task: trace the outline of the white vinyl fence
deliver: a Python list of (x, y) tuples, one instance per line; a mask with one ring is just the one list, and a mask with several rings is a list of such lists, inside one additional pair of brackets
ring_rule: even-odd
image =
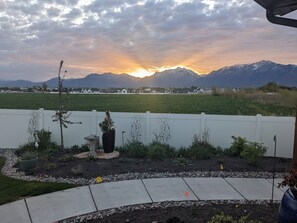
[[(190, 146), (194, 135), (202, 134), (205, 130), (209, 130), (210, 134), (209, 140), (212, 145), (224, 148), (229, 147), (233, 140), (230, 136), (239, 136), (247, 138), (249, 141), (263, 143), (268, 149), (267, 156), (273, 156), (274, 150), (274, 143), (273, 138), (275, 134), (277, 138), (277, 156), (292, 158), (293, 154), (293, 149), (295, 117), (270, 117), (258, 115), (256, 116), (237, 116), (219, 115), (193, 114), (159, 114), (147, 112), (145, 113), (123, 113), (111, 112), (111, 116), (114, 121), (116, 132), (116, 146), (122, 146), (123, 142), (127, 142), (131, 137), (131, 125), (136, 118), (140, 121), (139, 130), (141, 134), (141, 140), (144, 144), (148, 144), (154, 139), (154, 135), (159, 133), (162, 119), (170, 126), (170, 138), (167, 142), (176, 148)], [(0, 148), (16, 148), (21, 145), (27, 143), (29, 138), (28, 127), (29, 121), (31, 117), (32, 110), (16, 110), (0, 109)], [(80, 145), (85, 143), (84, 137), (90, 135), (102, 135), (98, 124), (104, 119), (105, 113), (94, 111), (87, 112), (77, 111), (72, 111), (69, 120), (73, 122), (82, 122), (82, 124), (73, 124), (64, 130), (64, 136), (65, 146)], [(59, 124), (51, 121), (55, 111), (39, 109), (40, 116), (39, 125), (39, 129), (44, 129), (52, 132), (52, 140), (58, 143), (60, 142), (60, 137)]]

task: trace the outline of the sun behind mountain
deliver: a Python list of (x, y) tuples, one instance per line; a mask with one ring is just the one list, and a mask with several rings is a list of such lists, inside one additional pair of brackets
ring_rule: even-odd
[(155, 67), (149, 69), (141, 68), (137, 68), (135, 71), (128, 73), (133, 76), (142, 78), (150, 76), (154, 74), (159, 73), (166, 71), (172, 72), (170, 71), (175, 70), (190, 70), (190, 69), (184, 66), (179, 65), (175, 66), (171, 66)]

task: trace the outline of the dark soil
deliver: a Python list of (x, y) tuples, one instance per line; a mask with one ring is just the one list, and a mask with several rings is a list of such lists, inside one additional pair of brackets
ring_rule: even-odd
[(257, 220), (263, 223), (273, 223), (277, 222), (278, 214), (278, 204), (270, 205), (264, 205), (246, 204), (242, 205), (228, 204), (211, 204), (207, 205), (192, 207), (177, 207), (171, 208), (136, 211), (125, 213), (117, 214), (98, 220), (88, 221), (88, 223), (123, 223), (127, 222), (132, 223), (151, 223), (155, 221), (159, 223), (201, 223), (205, 223), (209, 221), (213, 216), (222, 212), (226, 215), (232, 216), (234, 220), (237, 220), (244, 216), (249, 215), (249, 220)]
[[(267, 172), (272, 172), (274, 159), (270, 157), (266, 157), (256, 166), (250, 164), (241, 158), (235, 157), (215, 157), (205, 160), (187, 160), (188, 164), (184, 165), (176, 159), (156, 160), (128, 158), (125, 153), (121, 153), (120, 157), (108, 160), (98, 159), (93, 160), (83, 159), (77, 159), (70, 161), (59, 161), (59, 158), (63, 156), (62, 151), (53, 155), (53, 157), (49, 160), (47, 166), (45, 161), (40, 161), (37, 169), (30, 173), (34, 175), (43, 174), (50, 175), (56, 177), (82, 177), (91, 179), (100, 176), (129, 173), (140, 173), (149, 172), (153, 173), (160, 172), (171, 172), (173, 173), (195, 171), (220, 171), (220, 163), (225, 167), (223, 171), (258, 172), (262, 171)], [(277, 158), (275, 159), (276, 165), (276, 172), (286, 172), (292, 167), (292, 159)]]

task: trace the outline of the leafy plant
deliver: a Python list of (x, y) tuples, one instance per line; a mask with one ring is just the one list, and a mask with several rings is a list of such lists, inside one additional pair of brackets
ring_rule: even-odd
[(249, 142), (245, 144), (243, 150), (240, 154), (240, 156), (247, 160), (250, 164), (255, 165), (262, 159), (263, 159), (265, 152), (266, 154), (267, 148), (263, 146), (263, 145), (256, 142)]
[(262, 223), (259, 221), (251, 220), (247, 219), (249, 218), (249, 215), (245, 216), (243, 216), (238, 220), (234, 220), (232, 216), (226, 215), (222, 212), (222, 213), (216, 215), (212, 217), (210, 221), (207, 222), (210, 223)]
[(295, 197), (297, 198), (297, 169), (294, 168), (292, 169), (285, 175), (283, 181), (277, 186), (279, 187), (283, 187), (288, 186), (293, 189), (292, 191)]
[(34, 159), (38, 157), (38, 153), (34, 151), (27, 151), (23, 153), (21, 157), (22, 160), (29, 160)]
[(143, 158), (147, 157), (147, 148), (142, 142), (136, 141), (128, 141), (128, 142), (125, 146), (125, 151), (127, 151), (127, 155), (130, 157), (135, 158)]
[(59, 161), (65, 162), (68, 161), (72, 161), (77, 159), (74, 155), (70, 154), (65, 154), (59, 158)]
[(38, 143), (38, 149), (42, 151), (43, 150), (45, 150), (49, 148), (50, 147), (51, 139), (51, 134), (53, 134), (49, 131), (47, 131), (43, 129), (41, 130), (36, 132), (37, 139)]
[(244, 147), (247, 143), (247, 142), (246, 138), (232, 136), (233, 141), (234, 140), (232, 144), (229, 149), (226, 150), (226, 153), (231, 156), (239, 157), (240, 156), (242, 151), (243, 151)]
[(71, 172), (75, 175), (82, 175), (83, 173), (83, 168), (81, 164), (79, 164), (71, 168)]
[(188, 149), (184, 147), (179, 148), (176, 152), (176, 156), (179, 157), (188, 157)]
[(176, 156), (176, 152), (174, 148), (167, 144), (164, 144), (157, 141), (153, 141), (148, 147), (148, 153), (147, 151), (148, 157), (148, 158), (153, 159), (161, 159), (172, 158)]
[(22, 145), (18, 147), (20, 148), (16, 149), (15, 154), (18, 156), (20, 156), (24, 153), (28, 151), (36, 151), (36, 149), (34, 144), (33, 142), (31, 143), (27, 143), (23, 145)]
[(54, 169), (58, 166), (54, 163), (46, 163), (45, 166), (46, 169), (49, 170)]
[(96, 159), (94, 156), (89, 154), (86, 158), (86, 160), (91, 161), (95, 161)]
[(100, 124), (99, 122), (99, 127), (100, 127), (102, 132), (104, 133), (107, 132), (113, 128), (114, 124), (113, 120), (111, 119), (109, 111), (106, 111), (105, 113), (105, 117), (103, 121)]
[(189, 161), (184, 157), (180, 155), (177, 159), (176, 162), (177, 164), (181, 166), (185, 166), (189, 165)]
[(80, 145), (82, 146), (74, 145), (67, 149), (69, 151), (76, 153), (85, 152), (89, 151), (89, 149), (88, 145), (84, 144)]
[(192, 144), (189, 149), (187, 153), (187, 156), (194, 159), (209, 159), (211, 156), (216, 154), (216, 148), (209, 144), (207, 140), (204, 139), (206, 138), (201, 138), (201, 136), (194, 135), (193, 139)]

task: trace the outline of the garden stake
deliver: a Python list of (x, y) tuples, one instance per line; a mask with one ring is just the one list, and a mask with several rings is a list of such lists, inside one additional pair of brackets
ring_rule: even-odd
[(274, 192), (274, 186), (275, 172), (275, 165), (276, 151), (276, 147), (277, 139), (275, 134), (274, 137), (275, 138), (273, 138), (275, 146), (274, 150), (274, 154), (273, 167), (273, 172), (272, 187), (272, 195), (271, 204), (273, 204)]
[(124, 135), (125, 131), (122, 131), (122, 145), (124, 149)]

